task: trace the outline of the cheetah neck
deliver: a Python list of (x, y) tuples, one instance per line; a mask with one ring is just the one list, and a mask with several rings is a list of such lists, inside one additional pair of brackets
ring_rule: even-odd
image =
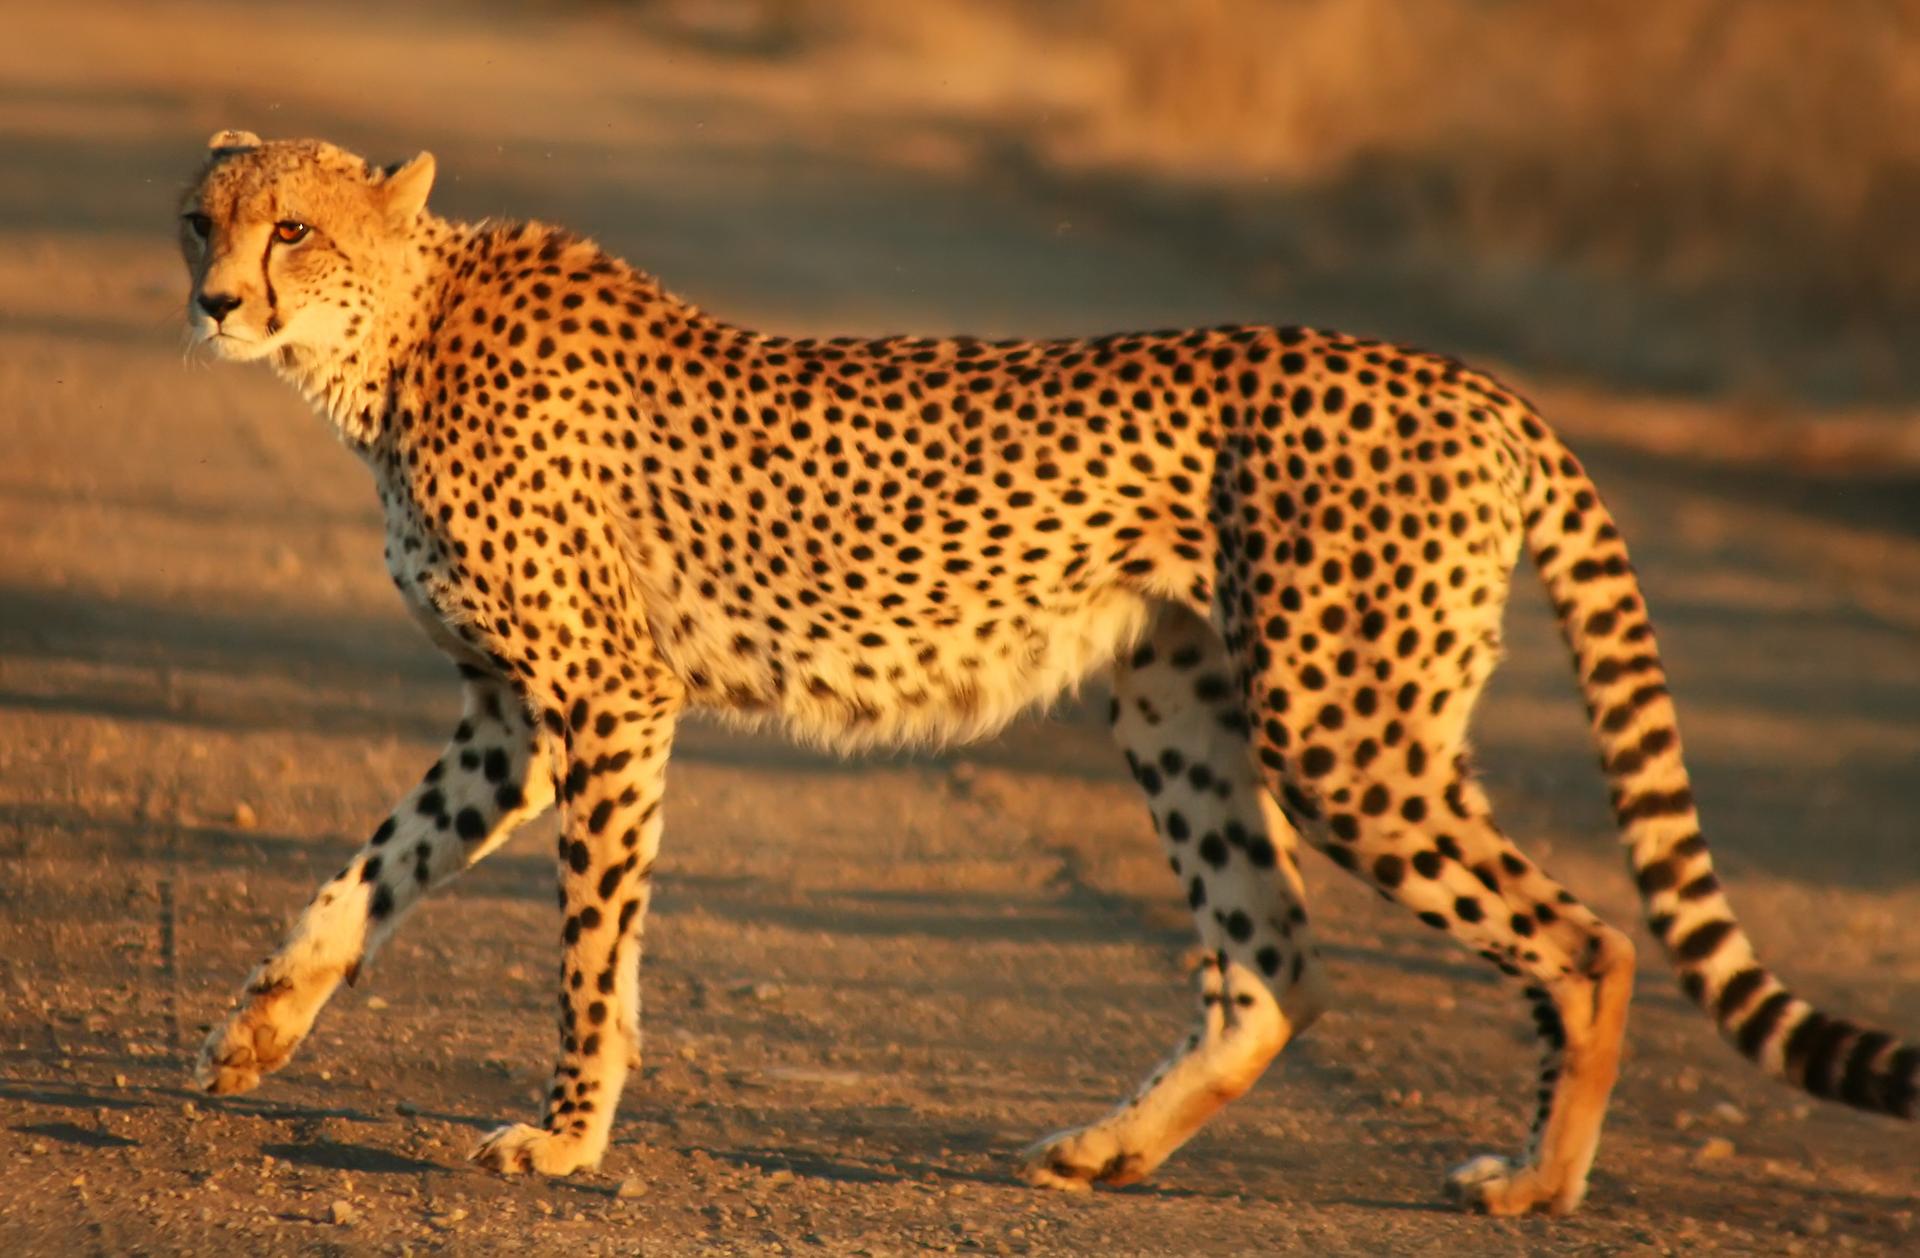
[(387, 272), (377, 287), (377, 299), (356, 340), (329, 347), (287, 346), (274, 355), (274, 370), (334, 425), (343, 442), (363, 456), (372, 451), (383, 435), (396, 377), (413, 351), (427, 336), (436, 281), (451, 247), (472, 228), (425, 214), (403, 248), (394, 254)]

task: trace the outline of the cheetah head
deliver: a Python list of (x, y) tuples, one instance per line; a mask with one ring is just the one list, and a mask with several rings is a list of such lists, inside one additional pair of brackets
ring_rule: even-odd
[(382, 168), (325, 142), (305, 140), (263, 141), (251, 132), (226, 130), (210, 138), (207, 164), (181, 202), (180, 243), (192, 279), (187, 311), (191, 342), (233, 362), (274, 357), (282, 366), (313, 365), (349, 357), (379, 321), (379, 298), (403, 278), (418, 249), (412, 242), (434, 177), (434, 159), (426, 152), (396, 167)]

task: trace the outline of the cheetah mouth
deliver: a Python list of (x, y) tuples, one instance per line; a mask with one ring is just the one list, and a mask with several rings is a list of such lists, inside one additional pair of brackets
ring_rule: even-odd
[(201, 343), (212, 351), (217, 356), (231, 360), (244, 360), (259, 356), (265, 352), (263, 342), (255, 338), (237, 335), (223, 330), (215, 330), (201, 337)]
[(231, 331), (218, 326), (203, 326), (195, 329), (197, 346), (226, 361), (245, 362), (265, 357), (280, 347), (281, 339), (276, 333), (264, 337)]

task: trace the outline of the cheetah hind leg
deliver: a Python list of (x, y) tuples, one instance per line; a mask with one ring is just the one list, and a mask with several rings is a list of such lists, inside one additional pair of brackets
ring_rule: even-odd
[(1205, 953), (1199, 968), (1199, 1023), (1129, 1099), (1091, 1125), (1051, 1135), (1025, 1150), (1018, 1174), (1033, 1186), (1083, 1191), (1096, 1182), (1119, 1186), (1143, 1180), (1214, 1113), (1254, 1084), (1276, 1054), (1326, 1006), (1326, 995), (1307, 925), (1293, 829), (1257, 782), (1246, 748), (1242, 710), (1220, 642), (1207, 622), (1179, 608), (1164, 609), (1146, 644), (1116, 670), (1112, 718), (1115, 736), (1145, 793), (1172, 869), (1185, 888)]
[[(1287, 713), (1278, 720), (1294, 726), (1264, 747), (1290, 768), (1277, 776), (1276, 789), (1305, 805), (1294, 810), (1309, 841), (1363, 880), (1510, 975), (1524, 979), (1542, 1052), (1535, 1116), (1529, 1139), (1517, 1157), (1477, 1156), (1450, 1174), (1445, 1189), (1468, 1207), (1496, 1215), (1571, 1212), (1582, 1201), (1609, 1094), (1615, 1080), (1634, 974), (1632, 941), (1603, 922), (1518, 850), (1496, 826), (1485, 793), (1467, 770), (1460, 716), (1435, 718), (1431, 706), (1417, 705), (1401, 719), (1404, 750), (1389, 774), (1330, 737), (1324, 722)], [(1322, 700), (1355, 708), (1355, 698), (1330, 689)], [(1278, 754), (1282, 743), (1303, 750), (1290, 762)], [(1471, 686), (1460, 689), (1464, 711), (1478, 691)]]

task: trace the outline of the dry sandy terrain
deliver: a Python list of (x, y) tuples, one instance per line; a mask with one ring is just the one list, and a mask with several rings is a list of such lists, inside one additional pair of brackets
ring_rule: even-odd
[[(1228, 251), (958, 162), (937, 123), (976, 108), (960, 86), (785, 66), (718, 77), (714, 53), (654, 40), (595, 10), (536, 22), (423, 10), (158, 4), (70, 3), (9, 9), (0, 49), (0, 1244), (7, 1253), (533, 1251), (688, 1253), (1635, 1253), (1912, 1252), (1920, 1243), (1920, 1149), (1910, 1128), (1813, 1103), (1754, 1074), (1683, 1001), (1646, 936), (1630, 1051), (1586, 1211), (1566, 1221), (1464, 1218), (1440, 1203), (1444, 1167), (1517, 1141), (1533, 1067), (1523, 1003), (1485, 969), (1317, 860), (1308, 870), (1341, 1005), (1146, 1186), (1071, 1199), (1013, 1184), (1011, 1156), (1034, 1135), (1097, 1115), (1185, 1029), (1184, 924), (1144, 815), (1085, 704), (947, 757), (843, 763), (702, 727), (683, 738), (645, 970), (649, 1063), (631, 1084), (603, 1171), (563, 1181), (493, 1179), (462, 1160), (484, 1128), (532, 1113), (549, 1064), (556, 925), (546, 822), (422, 908), (286, 1071), (246, 1098), (210, 1103), (185, 1089), (189, 1058), (244, 972), (438, 749), (457, 712), (452, 677), (405, 618), (381, 567), (378, 514), (363, 471), (265, 372), (181, 364), (171, 198), (216, 126), (326, 135), (388, 157), (434, 148), (446, 212), (531, 214), (575, 223), (724, 314), (785, 329), (1068, 331), (1242, 317), (1314, 318), (1251, 295)], [(1920, 1032), (1920, 509), (1912, 424), (1868, 423), (1874, 466), (1797, 472), (1772, 456), (1823, 441), (1707, 401), (1676, 408), (1528, 379), (1585, 451), (1631, 537), (1664, 637), (1703, 807), (1727, 883), (1764, 952), (1789, 979), (1834, 1009)], [(1638, 921), (1561, 651), (1525, 573), (1513, 609), (1511, 659), (1485, 705), (1479, 743), (1509, 830), (1615, 922)], [(1721, 457), (1692, 452), (1696, 432), (1741, 435)]]

